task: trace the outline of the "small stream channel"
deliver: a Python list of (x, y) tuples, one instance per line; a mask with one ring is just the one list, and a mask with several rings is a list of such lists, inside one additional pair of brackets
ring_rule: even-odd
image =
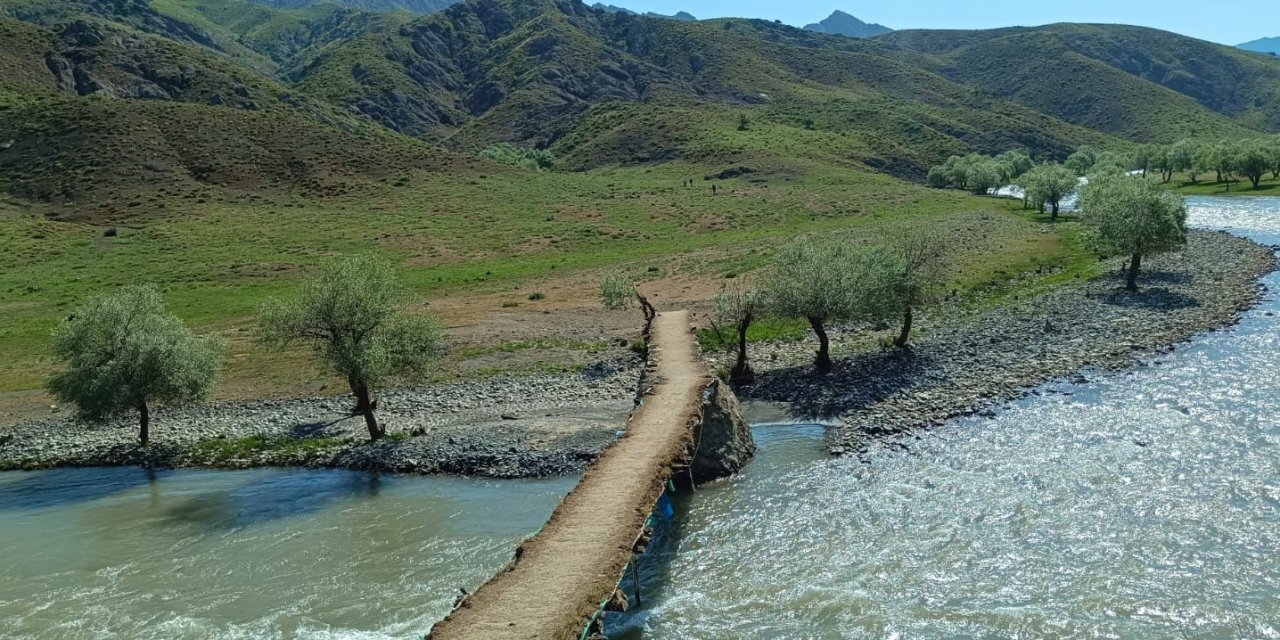
[[(1280, 303), (1271, 294), (1238, 328), (1207, 335), (1128, 374), (1100, 376), (1086, 385), (1052, 384), (989, 419), (974, 418), (874, 448), (863, 461), (827, 457), (820, 426), (758, 426), (759, 455), (743, 475), (680, 497), (678, 517), (664, 544), (643, 561), (645, 607), (609, 620), (614, 638), (1280, 638), (1280, 325)], [(508, 560), (518, 541), (536, 530), (576, 480), (504, 481), (383, 476), (352, 472), (289, 470), (151, 472), (124, 468), (0, 473), (0, 638), (257, 639), (418, 638), (448, 611), (459, 586), (477, 586)], [(1190, 199), (1194, 224), (1227, 229), (1269, 244), (1280, 244), (1280, 198)]]

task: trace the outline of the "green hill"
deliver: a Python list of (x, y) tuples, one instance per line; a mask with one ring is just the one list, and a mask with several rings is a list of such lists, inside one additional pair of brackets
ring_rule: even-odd
[(937, 56), (932, 68), (956, 80), (1081, 125), (1135, 140), (1170, 140), (1180, 137), (1243, 134), (1243, 127), (1280, 132), (1280, 62), (1228, 47), (1147, 28), (1111, 25), (1060, 24), (1034, 28), (1015, 28), (986, 31), (899, 31), (877, 38), (885, 43)]
[[(1078, 274), (1086, 270), (1070, 227), (1047, 227), (1000, 202), (920, 186), (927, 168), (953, 154), (1026, 149), (1039, 158), (1063, 158), (1081, 143), (1114, 150), (1189, 134), (1209, 138), (1276, 130), (1275, 63), (1261, 56), (1149, 30), (1067, 24), (1026, 31), (895, 33), (864, 41), (755, 20), (677, 21), (600, 10), (569, 0), (471, 0), (430, 15), (367, 11), (323, 3), (279, 9), (238, 0), (0, 0), (0, 313), (0, 390), (33, 388), (48, 368), (44, 347), (49, 329), (79, 297), (120, 283), (161, 283), (184, 318), (232, 338), (232, 378), (253, 394), (308, 379), (305, 356), (255, 353), (248, 331), (257, 303), (289, 286), (295, 274), (340, 254), (369, 251), (395, 260), (418, 292), (450, 300), (443, 310), (459, 323), (476, 322), (498, 309), (581, 317), (603, 269), (622, 269), (641, 278), (675, 278), (674, 296), (687, 296), (683, 277), (707, 284), (761, 267), (773, 248), (802, 232), (877, 238), (908, 225), (929, 225), (961, 247), (950, 286), (976, 297), (1037, 282), (1035, 273)], [(543, 148), (556, 158), (554, 170), (520, 170), (483, 159), (477, 152), (496, 142)]]
[(438, 12), (460, 2), (462, 0), (251, 0), (265, 6), (280, 9), (295, 9), (331, 5), (354, 9), (379, 12), (396, 11), (418, 14), (429, 14)]

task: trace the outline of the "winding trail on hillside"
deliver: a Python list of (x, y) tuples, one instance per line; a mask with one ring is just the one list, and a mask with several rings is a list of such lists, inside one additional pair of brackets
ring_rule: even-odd
[(631, 558), (635, 544), (671, 473), (672, 465), (686, 452), (699, 417), (704, 391), (714, 380), (701, 358), (692, 333), (688, 311), (659, 313), (651, 327), (649, 380), (654, 386), (645, 390), (641, 406), (630, 418), (625, 435), (590, 466), (579, 486), (565, 498), (540, 533), (520, 546), (512, 563), (493, 579), (463, 601), (453, 613), (435, 626), (428, 638), (435, 640), (536, 640), (577, 639), (603, 602), (613, 594), (618, 580)]

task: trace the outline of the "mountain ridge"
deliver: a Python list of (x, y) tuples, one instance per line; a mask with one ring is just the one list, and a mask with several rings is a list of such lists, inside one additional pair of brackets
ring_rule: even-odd
[[(105, 127), (104, 112), (145, 125), (165, 113), (192, 129), (230, 128), (238, 113), (268, 112), (271, 118), (243, 117), (249, 156), (277, 157), (289, 138), (323, 126), (327, 142), (287, 161), (297, 165), (278, 179), (303, 183), (346, 161), (325, 155), (390, 139), (408, 155), (459, 158), (499, 142), (552, 150), (566, 170), (683, 162), (707, 167), (750, 163), (763, 172), (834, 166), (916, 180), (948, 155), (1025, 149), (1039, 158), (1062, 159), (1081, 143), (1110, 148), (1183, 137), (1224, 138), (1280, 129), (1280, 62), (1156, 30), (1117, 26), (1065, 25), (970, 32), (898, 31), (867, 40), (808, 31), (770, 21), (737, 19), (679, 21), (597, 9), (571, 0), (469, 0), (428, 16), (323, 6), (279, 11), (236, 0), (121, 0), (86, 8), (85, 0), (9, 0), (0, 24), (0, 104), (31, 119), (35, 129), (57, 130), (67, 118)], [(0, 187), (36, 198), (90, 198), (87, 192), (63, 193), (55, 168), (97, 165), (93, 146), (73, 145), (58, 150), (23, 144), (0, 172)], [(210, 146), (198, 162), (177, 162), (164, 140), (155, 139), (155, 163), (173, 184), (189, 184), (190, 175), (219, 174), (227, 184), (253, 179), (248, 171), (211, 169), (210, 157), (244, 155), (199, 136), (191, 144)], [(1206, 63), (1198, 68), (1180, 62), (1188, 55)], [(1089, 76), (1088, 86), (1061, 81)], [(142, 180), (142, 169), (118, 178)], [(108, 134), (111, 149), (124, 143)]]

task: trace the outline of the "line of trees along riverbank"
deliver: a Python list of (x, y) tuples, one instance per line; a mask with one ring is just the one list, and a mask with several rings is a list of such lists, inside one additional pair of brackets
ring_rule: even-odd
[[(223, 342), (215, 336), (198, 337), (166, 308), (157, 288), (145, 285), (128, 287), (90, 299), (54, 331), (54, 351), (63, 368), (50, 378), (47, 388), (58, 400), (75, 406), (80, 419), (99, 422), (134, 414), (139, 422), (139, 443), (149, 445), (151, 408), (157, 403), (176, 405), (203, 402), (213, 395), (226, 353)], [(262, 308), (259, 340), (265, 345), (278, 348), (301, 342), (312, 346), (320, 359), (348, 381), (359, 414), (364, 417), (371, 441), (387, 435), (376, 416), (376, 387), (389, 379), (415, 377), (442, 351), (440, 326), (432, 317), (408, 312), (409, 293), (399, 284), (390, 265), (371, 258), (356, 257), (339, 260), (304, 279), (295, 298), (270, 301)]]
[[(754, 284), (738, 281), (716, 295), (717, 323), (734, 329), (738, 356), (728, 378), (740, 384), (754, 379), (749, 360), (747, 334), (756, 319), (769, 316), (806, 321), (819, 341), (813, 366), (822, 373), (833, 369), (827, 328), (833, 323), (882, 322), (899, 318), (902, 327), (892, 345), (907, 348), (916, 307), (928, 303), (944, 282), (948, 247), (928, 229), (920, 228), (881, 245), (854, 245), (830, 238), (801, 238), (778, 252), (771, 267)], [(179, 404), (206, 401), (217, 384), (225, 349), (216, 337), (198, 337), (166, 309), (157, 289), (143, 286), (95, 297), (70, 316), (54, 333), (54, 350), (63, 367), (50, 379), (48, 388), (59, 400), (75, 406), (84, 420), (103, 421), (135, 413), (139, 423), (139, 443), (148, 445), (153, 403)], [(320, 359), (348, 382), (357, 414), (362, 415), (372, 442), (387, 436), (387, 430), (378, 422), (376, 389), (390, 380), (416, 378), (443, 351), (440, 327), (432, 317), (409, 312), (410, 293), (396, 280), (393, 267), (373, 259), (359, 257), (340, 260), (304, 279), (295, 297), (267, 302), (260, 313), (259, 341), (276, 349), (298, 343), (311, 345)], [(1179, 248), (1186, 243), (1186, 210), (1181, 199), (1147, 180), (1110, 173), (1096, 176), (1084, 191), (1088, 243), (1100, 256), (1123, 255), (1129, 258), (1127, 288), (1134, 292), (1144, 256)], [(1010, 154), (997, 161), (1028, 178), (1042, 206), (1050, 202), (1055, 214), (1072, 175), (1059, 165), (1033, 165), (1025, 155)], [(602, 285), (603, 300), (611, 309), (627, 306), (634, 298), (650, 320), (656, 311), (627, 279), (612, 275)]]
[(1050, 162), (1037, 163), (1023, 150), (1014, 150), (993, 156), (978, 154), (950, 157), (942, 164), (931, 168), (926, 179), (928, 186), (966, 190), (979, 194), (986, 194), (1009, 184), (1025, 188), (1028, 203), (1043, 210), (1050, 206), (1056, 216), (1059, 202), (1075, 189), (1072, 178), (1136, 172), (1147, 178), (1149, 173), (1158, 173), (1163, 183), (1171, 183), (1175, 174), (1185, 174), (1194, 185), (1202, 176), (1213, 174), (1216, 183), (1227, 183), (1247, 179), (1256, 190), (1267, 175), (1280, 180), (1280, 135), (1206, 142), (1193, 139), (1184, 139), (1172, 144), (1142, 144), (1125, 153), (1103, 151), (1087, 146), (1080, 147), (1061, 164)]
[[(832, 323), (884, 323), (899, 318), (900, 329), (891, 346), (908, 348), (915, 308), (930, 301), (945, 282), (948, 247), (927, 229), (917, 228), (881, 245), (855, 245), (831, 238), (802, 238), (781, 249), (766, 272), (750, 283), (741, 277), (723, 286), (715, 299), (716, 312), (712, 328), (720, 343), (737, 351), (733, 367), (725, 375), (736, 384), (747, 384), (755, 380), (748, 353), (748, 334), (753, 323), (764, 318), (807, 321), (818, 343), (813, 365), (820, 374), (833, 369), (827, 330)], [(1144, 257), (1179, 249), (1187, 243), (1187, 212), (1183, 199), (1146, 179), (1110, 172), (1095, 176), (1083, 190), (1085, 242), (1100, 258), (1119, 256), (1127, 257), (1126, 288), (1135, 293)], [(1051, 190), (1055, 219), (1058, 201), (1074, 190), (1079, 178), (1060, 165), (1042, 165), (1026, 171), (1038, 189)], [(625, 308), (635, 288), (624, 276), (614, 274), (602, 283), (602, 299), (609, 309)], [(642, 305), (648, 302), (635, 293)]]

